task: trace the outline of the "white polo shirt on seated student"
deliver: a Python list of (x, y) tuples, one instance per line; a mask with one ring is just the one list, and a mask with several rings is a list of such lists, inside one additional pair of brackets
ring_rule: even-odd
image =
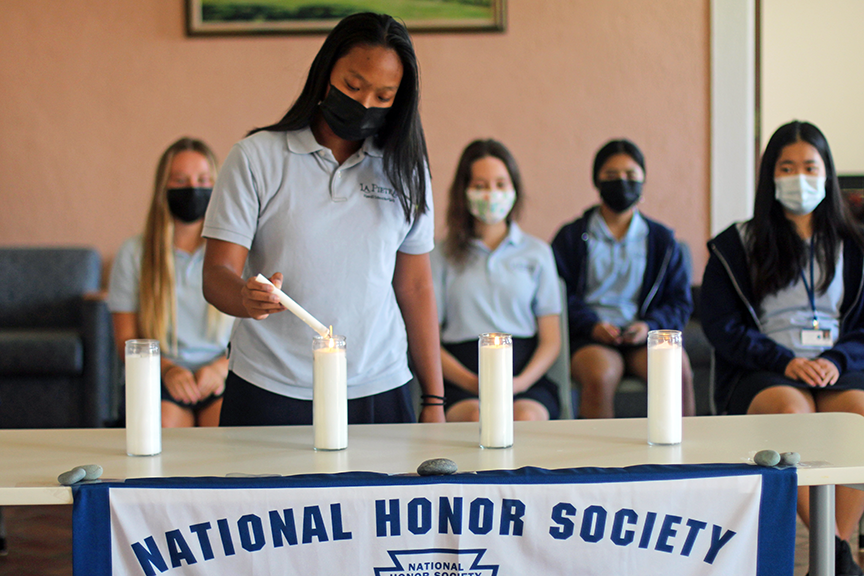
[[(177, 350), (161, 349), (160, 353), (174, 363), (193, 371), (211, 363), (225, 354), (231, 327), (230, 317), (224, 316), (224, 320), (213, 327), (208, 326), (209, 307), (202, 293), (202, 277), (204, 250), (203, 246), (193, 253), (189, 253), (175, 247), (173, 251), (175, 272), (176, 325)], [(110, 276), (107, 302), (110, 312), (138, 313), (140, 309), (139, 287), (143, 254), (143, 235), (139, 234), (125, 241), (115, 257)], [(168, 327), (173, 331), (176, 327)]]
[[(408, 222), (384, 170), (382, 151), (374, 146), (372, 137), (340, 166), (330, 151), (317, 142), (309, 128), (291, 132), (259, 132), (235, 144), (224, 162), (206, 214), (203, 236), (246, 246), (249, 252), (243, 276), (284, 274), (283, 291), (325, 325), (332, 325), (334, 333), (346, 336), (348, 393), (350, 399), (374, 395), (400, 386), (412, 379), (407, 364), (407, 335), (392, 285), (397, 251), (409, 254), (425, 254), (434, 247), (432, 197), (426, 173), (428, 212)], [(286, 310), (261, 320), (239, 319), (232, 334), (229, 367), (239, 377), (270, 392), (297, 399), (312, 400), (312, 329)]]
[(625, 326), (638, 319), (639, 309), (639, 300), (647, 264), (649, 228), (641, 214), (635, 209), (626, 234), (619, 240), (610, 231), (599, 210), (594, 210), (587, 225), (588, 261), (587, 265), (588, 271), (584, 300), (602, 321), (621, 327)]
[(557, 270), (551, 247), (538, 238), (525, 234), (515, 222), (510, 224), (507, 236), (495, 250), (491, 250), (479, 239), (474, 239), (470, 246), (470, 253), (464, 267), (460, 268), (448, 261), (441, 245), (436, 246), (431, 257), (442, 342), (450, 344), (476, 340), (480, 333), (495, 331), (507, 333), (517, 337), (533, 337), (537, 332), (537, 317), (561, 313), (561, 301)]

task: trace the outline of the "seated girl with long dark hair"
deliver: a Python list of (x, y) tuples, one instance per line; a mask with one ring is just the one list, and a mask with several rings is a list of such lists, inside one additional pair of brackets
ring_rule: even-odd
[[(862, 300), (864, 241), (842, 198), (828, 141), (815, 125), (796, 121), (780, 127), (771, 138), (762, 158), (752, 220), (733, 225), (709, 242), (710, 255), (702, 285), (702, 318), (704, 331), (716, 350), (715, 399), (720, 413), (739, 414), (846, 412), (864, 414), (864, 304)], [(848, 543), (864, 508), (864, 492), (838, 486), (836, 490), (837, 574), (863, 574), (852, 558)], [(804, 522), (809, 524), (809, 502), (806, 491), (799, 493), (798, 510)]]
[(554, 260), (548, 244), (521, 231), (515, 221), (523, 200), (520, 173), (514, 157), (504, 145), (494, 140), (475, 140), (462, 153), (451, 188), (447, 214), (448, 232), (444, 241), (436, 246), (431, 258), (441, 332), (441, 353), (447, 403), (446, 416), (449, 421), (475, 421), (479, 419), (478, 380), (478, 335), (487, 332), (505, 332), (513, 335), (514, 377), (514, 420), (543, 420), (557, 417), (559, 413), (557, 388), (545, 375), (560, 351), (560, 294)]

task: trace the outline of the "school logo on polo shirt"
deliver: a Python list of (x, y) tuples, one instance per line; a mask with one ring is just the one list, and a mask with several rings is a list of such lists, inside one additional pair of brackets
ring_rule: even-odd
[(385, 200), (394, 203), (396, 194), (394, 189), (380, 186), (374, 183), (361, 183), (359, 185), (364, 197), (379, 200)]

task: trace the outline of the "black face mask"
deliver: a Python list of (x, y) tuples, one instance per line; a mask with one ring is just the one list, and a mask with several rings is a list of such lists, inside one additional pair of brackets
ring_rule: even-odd
[(604, 181), (599, 182), (599, 187), (600, 195), (604, 203), (610, 208), (617, 213), (624, 212), (635, 204), (641, 198), (643, 182), (631, 180), (618, 180)]
[(167, 198), (169, 209), (172, 215), (184, 222), (189, 223), (196, 221), (204, 217), (212, 191), (212, 187), (186, 187), (182, 188), (167, 189)]
[(324, 119), (335, 134), (342, 139), (350, 141), (359, 141), (375, 135), (384, 126), (389, 109), (375, 107), (367, 108), (331, 85), (329, 92), (319, 106)]

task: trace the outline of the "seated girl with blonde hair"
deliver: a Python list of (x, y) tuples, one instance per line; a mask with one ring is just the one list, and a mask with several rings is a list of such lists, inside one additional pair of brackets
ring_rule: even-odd
[[(123, 359), (125, 340), (140, 338), (157, 339), (160, 343), (162, 391), (162, 426), (169, 427), (218, 425), (228, 366), (226, 352), (231, 324), (230, 317), (223, 315), (205, 301), (202, 290), (202, 274), (205, 240), (201, 235), (204, 216), (216, 176), (217, 164), (215, 156), (208, 146), (199, 140), (182, 138), (171, 145), (163, 154), (157, 166), (154, 190), (144, 232), (126, 241), (116, 256), (110, 276), (108, 304), (111, 311), (119, 354)], [(127, 412), (134, 410), (135, 406), (126, 406)]]

